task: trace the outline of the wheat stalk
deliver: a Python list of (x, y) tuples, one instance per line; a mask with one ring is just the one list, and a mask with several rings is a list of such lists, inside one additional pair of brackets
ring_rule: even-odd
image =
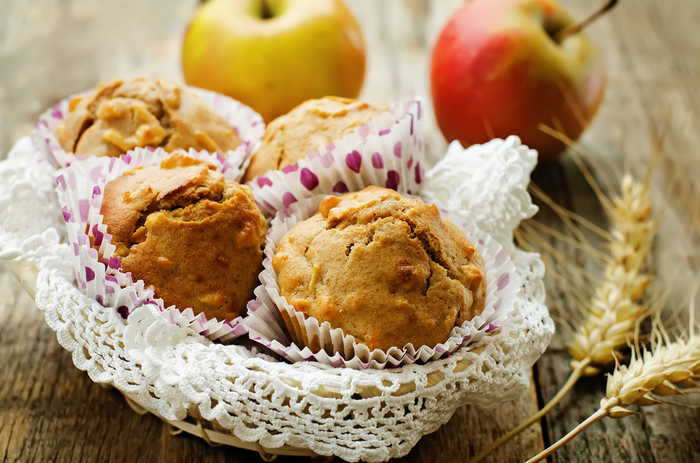
[[(643, 407), (671, 402), (657, 399), (654, 395), (663, 397), (679, 395), (684, 395), (685, 391), (700, 392), (700, 385), (693, 380), (700, 377), (700, 338), (693, 335), (693, 322), (694, 306), (691, 305), (691, 335), (689, 340), (679, 339), (671, 343), (662, 327), (657, 333), (663, 338), (660, 345), (651, 351), (638, 348), (633, 349), (629, 366), (617, 364), (613, 373), (607, 377), (606, 397), (601, 400), (600, 409), (560, 440), (527, 462), (532, 463), (539, 462), (560, 448), (593, 423), (607, 416), (613, 418), (622, 418), (636, 413), (627, 409), (631, 404)], [(696, 299), (694, 294), (691, 300)]]
[[(637, 182), (629, 174), (622, 177), (620, 194), (617, 198), (601, 200), (610, 218), (610, 233), (598, 233), (609, 238), (609, 254), (603, 273), (605, 278), (596, 288), (593, 296), (585, 309), (586, 319), (573, 334), (573, 342), (565, 346), (572, 357), (571, 365), (572, 371), (565, 384), (545, 406), (527, 420), (495, 441), (470, 460), (469, 463), (476, 463), (548, 413), (569, 391), (582, 376), (590, 376), (599, 373), (601, 368), (613, 364), (634, 335), (635, 329), (647, 310), (638, 302), (651, 280), (650, 276), (644, 273), (643, 269), (651, 248), (657, 227), (652, 217), (652, 210), (648, 193), (648, 182)], [(556, 211), (571, 229), (572, 215)], [(590, 247), (589, 243), (580, 240), (583, 247)], [(602, 196), (601, 190), (593, 188)], [(538, 196), (545, 195), (538, 191)], [(540, 231), (548, 232), (543, 227)]]

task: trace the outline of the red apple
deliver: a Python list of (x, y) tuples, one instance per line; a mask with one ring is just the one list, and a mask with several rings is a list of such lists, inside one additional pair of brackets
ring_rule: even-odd
[(458, 140), (465, 146), (511, 135), (518, 135), (524, 144), (538, 151), (540, 160), (552, 160), (566, 148), (561, 142), (537, 128), (541, 122), (576, 140), (595, 114), (604, 94), (605, 76), (601, 60), (593, 45), (582, 33), (575, 34), (559, 43), (552, 38), (557, 32), (576, 23), (556, 2), (549, 0), (475, 0), (464, 5), (444, 28), (434, 48), (431, 65), (431, 83), (433, 103), (438, 124), (446, 140)]

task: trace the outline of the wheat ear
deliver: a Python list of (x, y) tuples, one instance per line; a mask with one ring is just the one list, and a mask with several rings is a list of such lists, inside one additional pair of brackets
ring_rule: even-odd
[(694, 329), (692, 318), (695, 309), (691, 306), (691, 336), (689, 340), (678, 339), (674, 342), (666, 341), (652, 351), (633, 349), (629, 366), (617, 364), (613, 374), (609, 375), (606, 390), (606, 397), (601, 400), (600, 409), (560, 440), (527, 462), (532, 463), (539, 462), (560, 448), (593, 423), (607, 416), (613, 418), (623, 418), (634, 413), (626, 408), (631, 405), (646, 406), (668, 403), (653, 396), (667, 396), (684, 395), (683, 390), (700, 392), (700, 385), (693, 380), (700, 377), (700, 338), (692, 335)]
[(637, 303), (652, 279), (642, 271), (651, 248), (656, 229), (648, 196), (648, 186), (646, 182), (636, 182), (629, 174), (622, 178), (620, 196), (613, 199), (608, 209), (611, 221), (609, 250), (610, 254), (604, 270), (604, 280), (596, 289), (586, 311), (586, 320), (573, 335), (573, 342), (566, 347), (572, 357), (571, 365), (572, 371), (565, 384), (545, 406), (530, 418), (495, 441), (471, 459), (468, 463), (476, 463), (528, 427), (539, 420), (559, 402), (582, 376), (596, 375), (602, 367), (613, 364), (621, 349), (626, 348), (630, 339), (634, 336), (635, 328), (646, 309)]
[(656, 225), (651, 216), (652, 209), (648, 199), (648, 189), (644, 183), (636, 182), (628, 174), (622, 179), (621, 196), (613, 201), (610, 250), (611, 257), (604, 271), (604, 281), (597, 289), (589, 307), (586, 321), (574, 334), (573, 342), (565, 346), (572, 357), (571, 366), (574, 371), (580, 369), (583, 376), (596, 375), (602, 367), (613, 364), (621, 354), (620, 349), (627, 347), (629, 339), (633, 336), (636, 323), (644, 312), (638, 302), (651, 280), (650, 276), (643, 273), (643, 267), (651, 248), (656, 229)]

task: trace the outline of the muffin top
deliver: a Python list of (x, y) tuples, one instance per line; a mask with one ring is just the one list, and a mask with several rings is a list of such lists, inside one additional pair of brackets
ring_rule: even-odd
[(332, 96), (307, 101), (274, 120), (267, 126), (261, 147), (253, 156), (244, 178), (245, 183), (270, 170), (278, 170), (295, 163), (299, 160), (305, 158), (308, 153), (343, 137), (370, 120), (388, 110), (386, 106), (375, 107), (356, 100)]
[(251, 190), (247, 187), (225, 179), (211, 164), (178, 153), (167, 156), (159, 166), (139, 167), (106, 184), (101, 212), (115, 248), (115, 257), (121, 257), (122, 269), (154, 289), (156, 297), (162, 298), (166, 307), (174, 305), (183, 310), (189, 307), (196, 313), (203, 312), (208, 318), (233, 319), (241, 313), (252, 296), (262, 264), (262, 252), (267, 232), (267, 223), (256, 206)]
[(168, 153), (180, 149), (191, 149), (224, 152), (234, 149), (241, 143), (239, 137), (223, 117), (194, 94), (165, 79), (149, 80), (141, 77), (130, 80), (114, 79), (98, 85), (95, 91), (73, 98), (69, 105), (69, 113), (57, 129), (55, 136), (65, 151), (85, 156), (118, 156), (137, 147), (163, 147)]
[(376, 187), (369, 187), (361, 191), (340, 196), (328, 196), (320, 204), (319, 213), (293, 227), (280, 241), (273, 262), (282, 296), (297, 310), (352, 335), (371, 349), (401, 348), (410, 343), (417, 348), (423, 345), (434, 346), (447, 340), (453, 327), (480, 314), (485, 307), (486, 281), (482, 258), (470, 241), (457, 227), (441, 217), (436, 206), (404, 197), (392, 190)]

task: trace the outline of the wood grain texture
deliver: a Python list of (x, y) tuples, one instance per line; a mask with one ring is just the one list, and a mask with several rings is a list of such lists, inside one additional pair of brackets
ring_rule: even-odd
[[(600, 113), (582, 139), (582, 144), (608, 171), (631, 172), (640, 177), (657, 150), (655, 140), (660, 133), (666, 134), (660, 146), (675, 164), (672, 172), (656, 169), (652, 182), (652, 197), (662, 218), (662, 224), (651, 260), (657, 275), (657, 286), (673, 287), (671, 305), (686, 304), (692, 282), (697, 276), (697, 271), (689, 267), (686, 255), (697, 251), (696, 230), (690, 229), (689, 215), (677, 196), (664, 197), (670, 185), (696, 185), (700, 154), (694, 147), (700, 140), (700, 36), (691, 30), (690, 24), (700, 18), (700, 3), (677, 0), (661, 3), (648, 1), (622, 2), (608, 17), (591, 26), (589, 34), (605, 57), (609, 78), (608, 91)], [(700, 450), (700, 410), (666, 406), (637, 409), (642, 415), (621, 420), (605, 419), (595, 424), (551, 457), (553, 462), (584, 462), (593, 461), (638, 462), (695, 461)], [(578, 171), (567, 159), (556, 167), (538, 168), (532, 179), (560, 203), (600, 224), (606, 224), (603, 212)], [(547, 417), (544, 424), (547, 441), (555, 442), (598, 408), (600, 399), (605, 396), (605, 376), (582, 379), (570, 394)], [(560, 351), (569, 334), (560, 328), (548, 351), (538, 362), (538, 382), (544, 401), (552, 397), (566, 380), (569, 372), (568, 358)], [(552, 303), (573, 310), (549, 280), (548, 291)], [(575, 262), (594, 268), (589, 257), (562, 247)], [(567, 5), (581, 16), (587, 7), (585, 2), (566, 1)], [(559, 223), (543, 209), (537, 220), (554, 225)]]
[[(700, 184), (695, 180), (700, 172), (700, 137), (700, 2), (692, 0), (623, 0), (611, 14), (592, 25), (587, 31), (605, 58), (609, 79), (607, 95), (600, 112), (580, 142), (607, 171), (642, 173), (658, 148), (666, 154), (651, 182), (658, 201), (666, 190), (671, 191), (653, 260), (663, 284), (671, 285), (682, 297), (697, 272), (686, 257), (696, 253), (700, 234), (688, 232), (691, 220), (689, 210), (700, 207)], [(263, 461), (256, 453), (224, 447), (212, 448), (201, 439), (186, 435), (171, 436), (166, 425), (151, 415), (140, 416), (131, 410), (117, 391), (100, 387), (73, 366), (70, 355), (61, 348), (40, 313), (4, 263), (0, 261), (0, 462), (225, 462)], [(61, 98), (111, 76), (160, 75), (179, 79), (179, 37), (197, 0), (112, 1), (78, 0), (5, 1), (0, 3), (0, 160), (17, 137), (28, 134), (38, 113)], [(347, 0), (363, 29), (368, 51), (368, 67), (362, 98), (377, 104), (403, 96), (429, 95), (428, 68), (430, 52), (442, 27), (463, 0)], [(618, 461), (623, 462), (695, 461), (700, 449), (700, 411), (675, 407), (656, 407), (622, 420), (603, 419), (550, 458), (556, 462)], [(447, 425), (422, 439), (401, 462), (461, 462), (531, 414), (541, 401), (551, 399), (570, 372), (563, 345), (569, 335), (559, 327), (554, 341), (535, 369), (533, 385), (519, 400), (486, 412), (473, 407), (460, 407)], [(522, 462), (565, 434), (596, 409), (605, 389), (605, 376), (584, 379), (545, 419), (486, 459), (492, 462)], [(569, 156), (556, 164), (537, 167), (532, 180), (560, 203), (606, 228), (604, 212)], [(447, 147), (429, 110), (426, 135), (429, 155), (435, 160)], [(548, 279), (549, 304), (573, 311), (569, 299)], [(572, 261), (595, 272), (595, 265), (588, 256), (552, 241)], [(581, 18), (591, 9), (590, 1), (564, 0), (564, 5)], [(562, 229), (554, 215), (544, 207), (537, 220)], [(277, 461), (292, 463), (309, 459), (281, 457)], [(660, 132), (666, 135), (658, 145), (653, 141)]]

